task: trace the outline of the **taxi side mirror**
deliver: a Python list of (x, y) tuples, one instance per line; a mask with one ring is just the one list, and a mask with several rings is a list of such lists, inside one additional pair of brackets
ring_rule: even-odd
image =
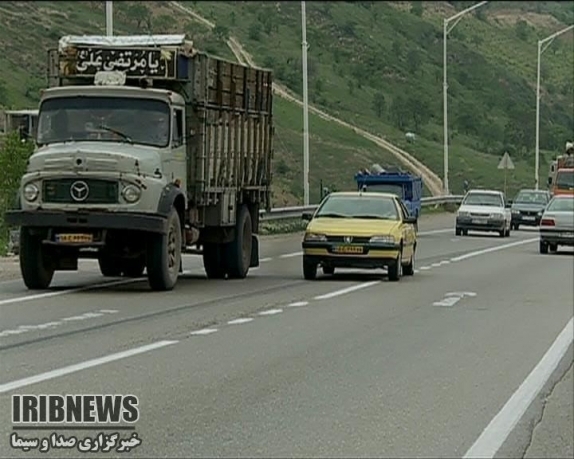
[(312, 220), (313, 214), (311, 213), (307, 213), (307, 212), (302, 214), (302, 220), (305, 221), (310, 221)]
[(415, 217), (409, 216), (404, 219), (404, 223), (409, 224), (416, 224), (418, 219)]

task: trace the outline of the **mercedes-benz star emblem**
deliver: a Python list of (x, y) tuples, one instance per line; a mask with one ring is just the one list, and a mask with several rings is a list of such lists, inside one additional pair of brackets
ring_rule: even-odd
[(70, 190), (70, 194), (73, 200), (77, 202), (81, 202), (86, 200), (89, 194), (89, 188), (86, 182), (82, 181), (76, 181), (71, 185)]
[(347, 243), (347, 244), (352, 242), (353, 238), (350, 236), (345, 236), (344, 238), (344, 242)]

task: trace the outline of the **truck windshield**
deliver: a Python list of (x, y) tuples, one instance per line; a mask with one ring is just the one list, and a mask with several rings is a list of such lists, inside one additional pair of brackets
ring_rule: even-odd
[(40, 105), (37, 144), (42, 145), (60, 142), (77, 141), (99, 141), (116, 142), (121, 141), (158, 147), (165, 147), (169, 144), (170, 122), (170, 110), (168, 104), (159, 100), (146, 99), (107, 97), (75, 97), (50, 98)]
[(372, 185), (367, 185), (367, 191), (379, 192), (388, 193), (394, 194), (401, 199), (404, 199), (403, 190), (402, 185), (390, 184), (374, 184)]
[(562, 170), (557, 173), (556, 182), (556, 188), (574, 189), (574, 170)]

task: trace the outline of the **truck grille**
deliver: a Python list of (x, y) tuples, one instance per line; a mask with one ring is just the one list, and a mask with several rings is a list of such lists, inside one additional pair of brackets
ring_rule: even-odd
[(45, 180), (43, 183), (43, 201), (47, 203), (86, 204), (113, 204), (118, 202), (118, 183), (114, 181), (91, 179), (58, 179), (56, 180)]

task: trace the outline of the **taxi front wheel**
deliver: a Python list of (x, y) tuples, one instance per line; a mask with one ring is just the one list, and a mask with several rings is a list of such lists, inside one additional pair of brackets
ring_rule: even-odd
[(388, 266), (388, 276), (389, 280), (394, 282), (399, 281), (403, 274), (402, 257), (402, 249), (398, 255), (397, 259), (393, 263)]
[(313, 262), (309, 260), (305, 257), (303, 257), (303, 269), (304, 279), (307, 280), (312, 280), (316, 279), (317, 275), (317, 270), (318, 266), (317, 263)]

